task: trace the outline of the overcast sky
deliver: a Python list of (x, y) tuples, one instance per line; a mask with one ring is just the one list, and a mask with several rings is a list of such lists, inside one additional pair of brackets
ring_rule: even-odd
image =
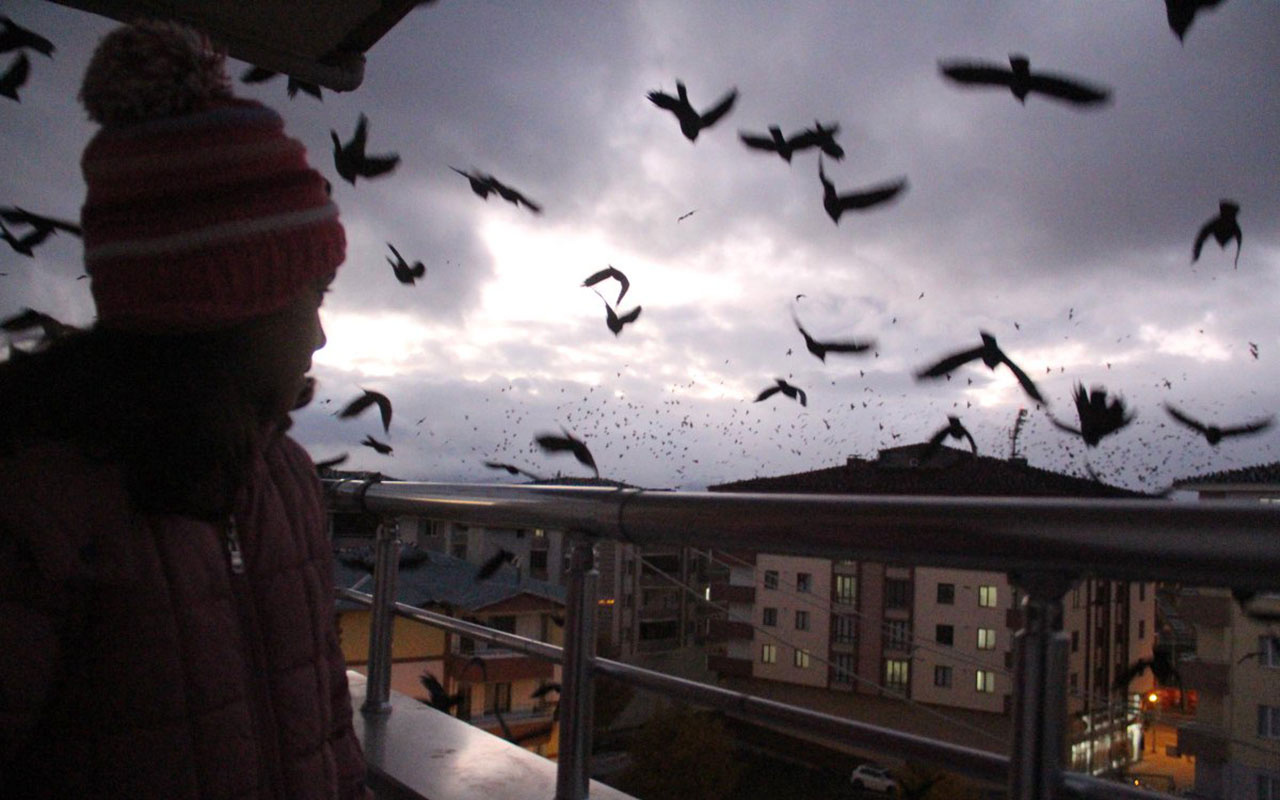
[[(508, 480), (481, 461), (509, 461), (541, 474), (590, 474), (569, 458), (536, 452), (534, 434), (565, 428), (588, 442), (604, 476), (652, 487), (686, 487), (826, 467), (888, 447), (926, 440), (956, 413), (988, 456), (1006, 457), (1018, 408), (1030, 410), (1017, 447), (1034, 465), (1084, 475), (1086, 462), (1109, 483), (1151, 490), (1192, 474), (1276, 460), (1280, 428), (1213, 446), (1167, 418), (1163, 402), (1225, 427), (1280, 411), (1280, 3), (1232, 0), (1199, 17), (1180, 44), (1158, 0), (1097, 3), (466, 2), (446, 0), (411, 13), (369, 52), (364, 85), (354, 93), (287, 99), (283, 81), (236, 88), (277, 108), (332, 182), (348, 235), (348, 256), (322, 312), (330, 344), (316, 356), (317, 402), (296, 414), (293, 433), (318, 460), (349, 451), (348, 466), (422, 480)], [(110, 21), (46, 2), (5, 3), (12, 19), (55, 40), (55, 58), (35, 55), (20, 105), (0, 97), (0, 204), (75, 219), (84, 193), (77, 161), (93, 129), (74, 99), (85, 63)], [(1077, 382), (1119, 393), (1138, 415), (1132, 425), (1093, 448), (1055, 428), (1006, 371), (970, 363), (945, 380), (918, 382), (912, 373), (956, 350), (977, 345), (983, 329), (1037, 382), (1058, 418), (1077, 423), (1071, 392)], [(79, 240), (62, 234), (28, 257), (0, 250), (0, 316), (31, 306), (78, 325), (94, 320)], [(823, 163), (840, 192), (906, 176), (910, 186), (895, 203), (832, 222), (823, 210), (816, 151), (798, 152), (791, 162), (743, 147), (738, 132), (797, 131), (819, 120), (839, 123), (845, 159)], [(1012, 51), (1028, 54), (1032, 66), (1110, 87), (1113, 103), (1087, 111), (1032, 95), (1023, 106), (1006, 90), (961, 88), (939, 75), (939, 59), (1006, 61)], [(395, 173), (351, 187), (335, 175), (328, 131), (348, 139), (360, 112), (370, 117), (369, 151), (401, 154)], [(734, 86), (741, 93), (730, 114), (691, 143), (645, 93), (674, 90), (681, 78), (695, 107), (706, 108)], [(609, 264), (625, 272), (633, 284), (621, 307), (643, 306), (641, 318), (616, 337), (606, 328), (603, 302), (581, 280)], [(1238, 269), (1212, 239), (1192, 266), (1192, 241), (1224, 197), (1238, 201), (1244, 238)], [(544, 206), (543, 215), (474, 194), (450, 166), (489, 172)], [(364, 387), (385, 392), (396, 406), (389, 437), (371, 413), (344, 423), (331, 414)], [(875, 338), (875, 354), (810, 356), (792, 322), (793, 311), (817, 338)], [(385, 260), (388, 241), (428, 273), (415, 287), (398, 284)], [(781, 396), (752, 402), (778, 376), (808, 392), (807, 409)], [(396, 448), (388, 457), (357, 444), (370, 433)]]

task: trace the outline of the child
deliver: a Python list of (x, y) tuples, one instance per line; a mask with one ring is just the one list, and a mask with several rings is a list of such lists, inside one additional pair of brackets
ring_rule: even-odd
[(0, 364), (0, 780), (6, 797), (109, 798), (368, 798), (334, 617), (332, 567), (321, 490), (306, 452), (284, 434), (290, 410), (304, 400), (311, 354), (325, 343), (317, 313), (323, 293), (345, 253), (345, 236), (321, 175), (307, 166), (303, 145), (284, 134), (281, 117), (259, 103), (233, 97), (220, 56), (189, 29), (145, 22), (106, 36), (89, 65), (80, 98), (100, 128), (81, 159), (88, 190), (82, 213), (86, 263), (99, 316), (94, 329), (56, 341), (39, 353)]

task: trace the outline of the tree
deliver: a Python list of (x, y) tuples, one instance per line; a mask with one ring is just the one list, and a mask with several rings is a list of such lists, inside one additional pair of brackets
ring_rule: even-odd
[(706, 712), (695, 711), (685, 706), (673, 706), (660, 711), (640, 729), (629, 748), (632, 764), (620, 781), (618, 788), (643, 800), (725, 800), (735, 788), (740, 769), (733, 757), (733, 742), (719, 716)]

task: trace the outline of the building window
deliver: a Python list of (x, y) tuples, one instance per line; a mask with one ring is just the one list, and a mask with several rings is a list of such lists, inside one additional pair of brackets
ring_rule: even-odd
[(1071, 646), (1070, 648), (1072, 653), (1078, 652), (1079, 648), (1079, 631), (1073, 630), (1071, 633)]
[(850, 575), (835, 575), (835, 596), (837, 602), (851, 605), (856, 604), (857, 596), (857, 580), (856, 576)]
[(977, 628), (977, 649), (982, 650), (994, 650), (996, 647), (996, 633), (995, 629), (985, 628)]
[(1276, 668), (1280, 668), (1280, 636), (1261, 636), (1259, 639), (1259, 664), (1265, 667)]
[(495, 683), (485, 684), (485, 714), (491, 714), (498, 712), (506, 713), (511, 710), (511, 683)]
[(776, 645), (767, 643), (762, 645), (761, 658), (762, 663), (771, 664), (776, 663), (777, 649)]
[(778, 570), (766, 570), (764, 573), (764, 589), (778, 589)]
[(810, 573), (798, 572), (796, 578), (796, 592), (807, 593), (811, 592), (812, 577)]
[(832, 664), (834, 672), (833, 677), (833, 681), (843, 683), (852, 683), (855, 669), (855, 663), (853, 654), (845, 653), (838, 653), (833, 655)]
[(885, 659), (884, 682), (885, 687), (901, 691), (905, 691), (909, 683), (909, 661), (898, 659)]
[(1140, 602), (1145, 601), (1146, 597), (1146, 583), (1138, 583), (1138, 599)]
[(795, 613), (795, 629), (798, 630), (805, 631), (809, 630), (809, 611), (797, 610)]
[(763, 618), (762, 622), (763, 626), (773, 627), (777, 627), (777, 608), (771, 607), (763, 607)]
[(548, 561), (547, 550), (531, 550), (529, 565), (531, 574), (540, 575), (546, 578)]
[(949, 688), (952, 686), (952, 667), (944, 665), (936, 665), (934, 671), (934, 684), (936, 687)]
[(835, 615), (835, 628), (834, 641), (841, 643), (852, 643), (855, 639), (856, 622), (853, 616), (846, 615)]
[(450, 555), (459, 559), (465, 560), (467, 556), (467, 542), (466, 538), (454, 539), (450, 544)]
[(998, 602), (997, 597), (997, 587), (994, 585), (982, 585), (978, 587), (978, 604), (980, 607), (993, 608), (997, 607)]
[(909, 641), (911, 637), (910, 623), (905, 620), (887, 620), (884, 626), (884, 647), (891, 649), (905, 650), (909, 648)]
[(940, 583), (937, 585), (936, 602), (941, 605), (954, 605), (955, 599), (955, 585), (952, 583)]
[(954, 642), (954, 626), (940, 624), (936, 626), (935, 639), (938, 644), (949, 646), (953, 646)]
[(1280, 706), (1258, 705), (1258, 736), (1262, 738), (1275, 739), (1280, 739)]
[(1138, 621), (1138, 625), (1137, 638), (1140, 640), (1145, 639), (1145, 619), (1141, 619)]
[(995, 672), (988, 670), (982, 670), (980, 669), (976, 671), (976, 691), (983, 693), (994, 693), (995, 688), (994, 685)]
[(810, 665), (810, 654), (808, 650), (802, 649), (796, 649), (794, 652), (794, 666), (798, 668), (807, 669)]
[(910, 604), (910, 585), (908, 580), (891, 578), (885, 580), (885, 597), (884, 604), (885, 608), (908, 608)]
[(1257, 794), (1258, 800), (1280, 800), (1280, 777), (1264, 775), (1259, 774), (1258, 777), (1258, 789)]

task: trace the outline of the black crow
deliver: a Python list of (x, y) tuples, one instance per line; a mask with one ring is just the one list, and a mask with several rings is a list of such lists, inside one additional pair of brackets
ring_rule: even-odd
[(967, 85), (1007, 87), (1019, 101), (1024, 103), (1028, 94), (1033, 92), (1081, 106), (1096, 105), (1108, 101), (1111, 92), (1107, 89), (1091, 86), (1071, 78), (1049, 73), (1032, 73), (1029, 68), (1029, 58), (1020, 54), (1013, 54), (1009, 56), (1010, 69), (992, 62), (950, 61), (940, 63), (940, 71), (949, 79)]
[(648, 93), (648, 99), (657, 106), (673, 113), (679, 121), (682, 134), (691, 141), (695, 141), (700, 131), (711, 126), (728, 113), (737, 97), (737, 89), (733, 89), (725, 95), (711, 108), (700, 115), (689, 102), (685, 85), (681, 81), (676, 80), (677, 98), (660, 91), (652, 91)]
[(1223, 438), (1258, 433), (1269, 429), (1275, 420), (1272, 416), (1240, 425), (1222, 428), (1216, 425), (1206, 425), (1188, 416), (1167, 402), (1164, 407), (1168, 414), (1180, 423), (1196, 431), (1205, 437), (1209, 444), (1216, 446)]
[(335, 167), (341, 177), (353, 185), (358, 177), (371, 178), (390, 173), (400, 161), (399, 155), (371, 156), (366, 155), (368, 120), (364, 114), (360, 114), (352, 139), (344, 144), (340, 140), (336, 131), (331, 130)]
[(1237, 218), (1239, 206), (1236, 202), (1224, 198), (1220, 203), (1219, 214), (1204, 224), (1198, 233), (1193, 246), (1193, 264), (1200, 258), (1202, 248), (1208, 238), (1212, 235), (1222, 249), (1233, 239), (1237, 242), (1237, 251), (1234, 262), (1237, 267), (1242, 243), (1242, 233)]
[(1192, 24), (1198, 12), (1204, 9), (1211, 9), (1219, 5), (1222, 0), (1165, 0), (1168, 25), (1180, 41), (1184, 41), (1186, 33)]
[(18, 57), (14, 60), (4, 74), (0, 76), (0, 96), (4, 96), (20, 103), (18, 91), (26, 82), (29, 76), (30, 68), (30, 62), (24, 51), (19, 53)]
[(980, 358), (987, 367), (993, 370), (1002, 363), (1007, 365), (1028, 395), (1042, 405), (1048, 405), (1035, 385), (1027, 375), (1001, 351), (995, 338), (983, 330), (980, 334), (983, 344), (973, 349), (961, 351), (946, 357), (935, 364), (917, 373), (917, 379), (940, 377), (969, 362)]
[(776, 385), (768, 388), (760, 392), (754, 402), (760, 402), (779, 392), (807, 407), (807, 395), (803, 390), (790, 384), (786, 381), (780, 378), (775, 378)]
[(599, 470), (593, 457), (585, 443), (565, 431), (563, 436), (545, 433), (536, 435), (535, 442), (545, 452), (553, 453), (560, 452), (569, 452), (583, 465), (591, 468), (599, 479)]
[(370, 447), (380, 454), (389, 455), (393, 452), (393, 448), (388, 444), (382, 442), (367, 434), (364, 440), (359, 444)]
[(6, 16), (0, 16), (0, 53), (9, 52), (16, 49), (29, 49), (51, 58), (55, 48), (53, 43), (46, 38), (28, 29), (19, 26)]
[(1080, 423), (1078, 430), (1050, 416), (1052, 423), (1060, 429), (1080, 436), (1089, 447), (1097, 446), (1102, 438), (1118, 431), (1132, 422), (1134, 415), (1126, 409), (1124, 401), (1119, 397), (1113, 397), (1108, 401), (1108, 393), (1103, 387), (1095, 386), (1090, 390), (1086, 390), (1082, 384), (1078, 383), (1074, 392), (1074, 399)]
[(389, 433), (389, 426), (392, 416), (392, 407), (390, 399), (380, 392), (368, 390), (363, 390), (363, 394), (352, 401), (336, 415), (341, 419), (347, 419), (355, 417), (374, 404), (378, 406), (385, 432)]
[(921, 465), (938, 452), (941, 448), (945, 439), (949, 437), (959, 440), (968, 439), (973, 455), (977, 455), (976, 442), (970, 433), (963, 425), (957, 416), (948, 416), (949, 423), (940, 429), (932, 436), (924, 453), (920, 460)]
[(819, 176), (823, 186), (823, 205), (833, 222), (837, 224), (843, 212), (851, 210), (864, 210), (890, 201), (906, 188), (907, 182), (905, 177), (892, 182), (845, 194), (837, 194), (834, 184), (825, 176), (821, 156), (819, 162)]
[(416, 261), (411, 267), (394, 246), (390, 242), (386, 244), (396, 258), (386, 257), (396, 278), (401, 284), (414, 285), (416, 280), (425, 277), (426, 269), (422, 261)]
[(615, 303), (620, 303), (628, 290), (630, 284), (626, 275), (611, 265), (604, 269), (596, 272), (584, 280), (581, 287), (590, 287), (604, 280), (611, 278), (616, 279), (620, 285), (620, 291)]
[(828, 352), (837, 353), (858, 353), (867, 351), (875, 345), (874, 340), (851, 340), (831, 342), (820, 342), (816, 340), (807, 332), (793, 312), (793, 320), (797, 329), (802, 335), (805, 341), (806, 347), (809, 351), (825, 363), (825, 358)]

